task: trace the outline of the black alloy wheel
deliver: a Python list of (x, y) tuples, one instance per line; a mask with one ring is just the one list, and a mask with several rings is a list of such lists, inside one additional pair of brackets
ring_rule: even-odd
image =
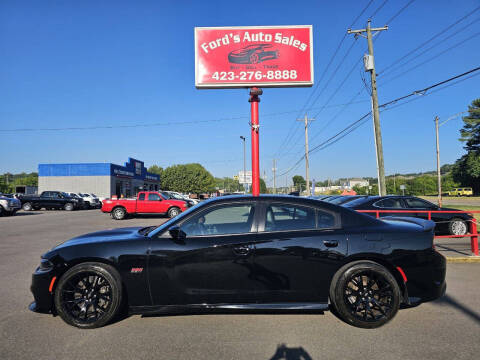
[(32, 204), (29, 202), (27, 202), (23, 204), (22, 209), (25, 211), (30, 211), (34, 208), (32, 208)]
[(364, 328), (376, 328), (382, 326), (394, 317), (399, 308), (401, 295), (397, 281), (387, 269), (376, 263), (368, 261), (361, 261), (348, 264), (339, 270), (332, 281), (330, 292), (330, 298), (335, 308), (343, 320), (354, 326)]
[(120, 308), (122, 297), (120, 276), (114, 268), (108, 265), (96, 263), (84, 263), (76, 266), (69, 270), (60, 279), (55, 291), (54, 301), (57, 312), (64, 321), (69, 324), (81, 328), (95, 328), (103, 326), (110, 322), (118, 313)]

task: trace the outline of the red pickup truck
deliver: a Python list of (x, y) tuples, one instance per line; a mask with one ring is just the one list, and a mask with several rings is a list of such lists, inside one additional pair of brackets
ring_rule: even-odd
[(112, 217), (117, 220), (123, 220), (127, 215), (144, 214), (167, 214), (171, 219), (188, 208), (188, 204), (184, 201), (167, 199), (157, 192), (139, 192), (136, 199), (117, 199), (119, 200), (108, 199), (103, 201), (101, 211), (105, 213), (110, 213)]

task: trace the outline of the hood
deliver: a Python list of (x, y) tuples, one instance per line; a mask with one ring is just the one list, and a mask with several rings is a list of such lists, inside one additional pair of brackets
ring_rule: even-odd
[(121, 228), (105, 230), (90, 233), (73, 238), (62, 243), (54, 247), (52, 250), (55, 250), (70, 246), (85, 244), (98, 243), (111, 241), (128, 240), (135, 238), (144, 238), (138, 231), (144, 227), (129, 227), (127, 228)]

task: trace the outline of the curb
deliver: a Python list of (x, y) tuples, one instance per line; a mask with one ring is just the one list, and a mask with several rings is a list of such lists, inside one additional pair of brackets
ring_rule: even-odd
[(480, 256), (467, 256), (465, 257), (446, 257), (448, 263), (480, 263)]

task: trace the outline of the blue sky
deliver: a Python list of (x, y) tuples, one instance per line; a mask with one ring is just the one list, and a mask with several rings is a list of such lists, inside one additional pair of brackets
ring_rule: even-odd
[[(0, 172), (36, 171), (38, 163), (85, 162), (111, 162), (121, 164), (131, 157), (165, 167), (177, 163), (199, 162), (216, 176), (231, 176), (243, 168), (243, 146), (239, 136), (248, 136), (248, 151), (250, 144), (248, 91), (244, 89), (228, 90), (196, 90), (194, 84), (194, 57), (193, 30), (195, 26), (284, 25), (312, 24), (314, 33), (315, 84), (313, 88), (265, 89), (260, 104), (260, 169), (271, 179), (272, 160), (276, 157), (279, 174), (291, 167), (304, 152), (302, 124), (295, 121), (312, 91), (314, 99), (324, 86), (328, 85), (308, 111), (310, 116), (317, 115), (310, 128), (310, 146), (315, 146), (370, 110), (369, 96), (362, 83), (363, 64), (357, 65), (342, 87), (338, 87), (366, 49), (366, 39), (347, 36), (337, 56), (319, 84), (320, 78), (347, 29), (369, 1), (259, 1), (255, 3), (216, 1), (5, 1), (0, 7), (0, 130), (24, 128), (56, 128), (163, 123), (170, 125), (88, 130), (0, 132)], [(480, 96), (477, 76), (381, 114), (386, 173), (434, 170), (435, 164), (434, 116), (438, 115), (442, 119), (466, 109), (472, 100)], [(431, 58), (435, 59), (390, 81), (378, 79), (379, 102), (383, 103), (479, 66), (480, 50), (478, 46), (480, 22), (474, 22), (480, 15), (478, 11), (424, 48), (439, 44), (389, 76), (399, 74)], [(389, 24), (389, 30), (381, 34), (374, 44), (376, 65), (378, 72), (480, 5), (479, 0), (446, 1), (416, 0)], [(311, 178), (319, 179), (376, 175), (372, 122), (368, 123), (327, 149), (310, 155)], [(441, 163), (452, 163), (463, 154), (462, 144), (458, 140), (462, 119), (453, 119), (440, 128)], [(373, 26), (382, 26), (409, 1), (390, 0), (383, 5), (373, 18)], [(367, 20), (386, 0), (374, 0), (353, 28), (363, 28)], [(327, 82), (353, 42), (352, 50), (331, 81)], [(304, 175), (304, 163), (288, 174), (288, 182), (294, 174)], [(293, 132), (293, 140), (281, 148), (286, 137)], [(336, 105), (348, 103), (354, 97), (354, 103), (346, 107)], [(443, 40), (471, 22), (470, 26)], [(285, 175), (277, 183), (285, 185)], [(247, 151), (247, 167), (251, 163)]]

